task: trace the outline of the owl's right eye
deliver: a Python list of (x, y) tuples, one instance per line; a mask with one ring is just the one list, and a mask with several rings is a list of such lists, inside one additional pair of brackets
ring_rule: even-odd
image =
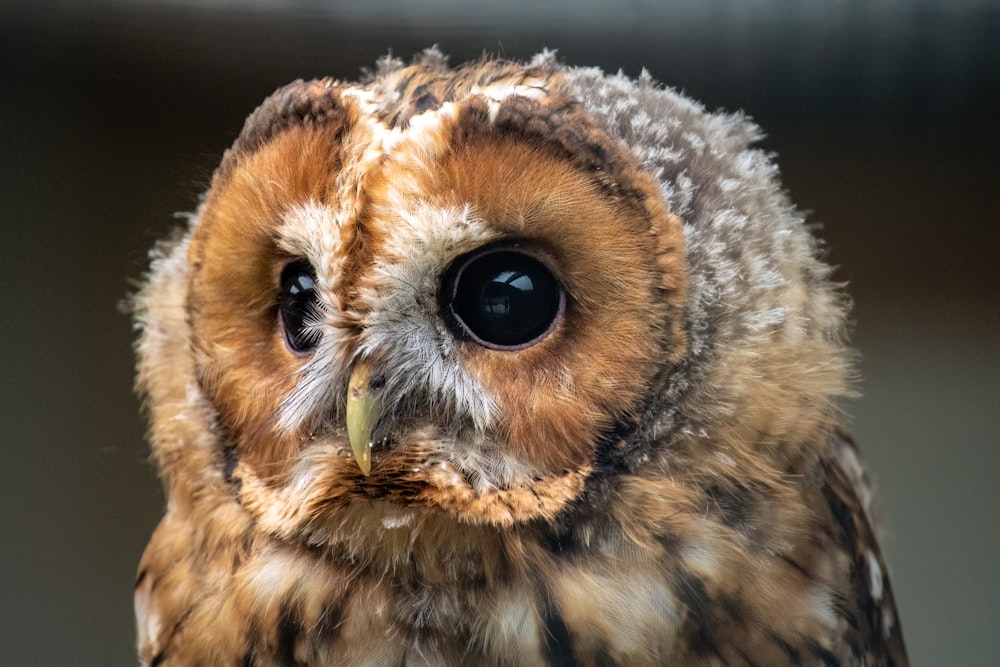
[(314, 326), (317, 322), (317, 297), (315, 283), (315, 272), (307, 260), (298, 260), (287, 265), (282, 272), (280, 280), (280, 291), (278, 303), (279, 324), (287, 344), (291, 350), (297, 353), (306, 353), (315, 348), (319, 341), (319, 330)]

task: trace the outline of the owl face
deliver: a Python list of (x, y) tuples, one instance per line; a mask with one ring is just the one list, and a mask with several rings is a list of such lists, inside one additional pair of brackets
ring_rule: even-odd
[(616, 432), (634, 428), (650, 386), (685, 350), (679, 309), (686, 279), (679, 220), (668, 214), (655, 184), (611, 138), (578, 110), (551, 96), (529, 71), (499, 69), (455, 92), (455, 73), (400, 76), (400, 84), (426, 89), (415, 109), (373, 100), (371, 89), (320, 84), (287, 91), (323, 108), (323, 123), (311, 116), (271, 137), (284, 117), (258, 111), (262, 145), (237, 145), (227, 157), (203, 205), (187, 253), (190, 270), (189, 312), (197, 381), (218, 413), (246, 502), (264, 509), (286, 505), (272, 497), (294, 489), (304, 519), (314, 522), (350, 504), (377, 498), (446, 512), (466, 522), (504, 524), (552, 516), (581, 492), (599, 450), (613, 445)]
[(150, 407), (152, 449), (167, 488), (167, 511), (143, 558), (136, 590), (140, 653), (149, 664), (810, 664), (906, 664), (892, 597), (870, 523), (870, 492), (836, 404), (849, 391), (850, 355), (843, 342), (845, 303), (801, 218), (785, 198), (768, 157), (751, 147), (758, 129), (740, 117), (715, 114), (651, 81), (564, 67), (546, 53), (526, 65), (484, 61), (453, 69), (432, 49), (410, 66), (388, 59), (363, 82), (300, 81), (280, 89), (251, 114), (187, 228), (155, 250), (148, 282), (136, 299), (140, 388)]

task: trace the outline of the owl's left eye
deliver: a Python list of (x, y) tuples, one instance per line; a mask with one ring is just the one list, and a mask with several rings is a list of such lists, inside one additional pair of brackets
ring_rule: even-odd
[(311, 351), (318, 343), (318, 330), (310, 326), (317, 320), (317, 297), (315, 285), (315, 272), (307, 260), (299, 260), (286, 266), (282, 272), (280, 282), (280, 290), (278, 303), (279, 323), (289, 348), (295, 352), (302, 353)]
[(446, 273), (442, 298), (444, 308), (459, 331), (485, 347), (504, 350), (516, 350), (531, 346), (541, 341), (553, 330), (563, 314), (566, 298), (562, 285), (551, 271), (539, 259), (515, 247), (493, 247), (458, 258)]

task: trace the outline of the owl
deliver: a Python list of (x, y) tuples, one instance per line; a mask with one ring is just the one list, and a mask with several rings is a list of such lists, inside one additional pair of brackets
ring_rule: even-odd
[(806, 223), (784, 194), (769, 156), (754, 147), (760, 131), (743, 116), (716, 113), (642, 75), (636, 80), (563, 64), (547, 51), (522, 64), (487, 58), (455, 68), (433, 48), (407, 64), (388, 57), (360, 81), (299, 80), (274, 92), (247, 120), (186, 227), (154, 249), (148, 279), (134, 298), (139, 388), (148, 408), (152, 454), (165, 486), (166, 510), (141, 560), (135, 590), (139, 656), (143, 665), (768, 665), (906, 665), (907, 660), (887, 569), (874, 535), (872, 489), (844, 421), (841, 403), (852, 391), (852, 355), (845, 342), (846, 300)]

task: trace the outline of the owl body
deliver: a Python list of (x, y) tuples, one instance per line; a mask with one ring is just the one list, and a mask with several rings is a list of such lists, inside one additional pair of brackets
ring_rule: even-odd
[(739, 116), (716, 115), (653, 82), (564, 67), (546, 53), (526, 64), (485, 61), (451, 69), (439, 52), (429, 51), (409, 66), (387, 58), (365, 82), (299, 81), (279, 90), (250, 116), (187, 229), (156, 248), (148, 282), (136, 299), (140, 388), (150, 408), (152, 449), (166, 488), (168, 508), (143, 557), (135, 590), (142, 664), (473, 665), (905, 665), (906, 659), (885, 566), (872, 531), (870, 489), (836, 403), (849, 391), (850, 356), (843, 342), (845, 304), (802, 219), (782, 194), (772, 163), (751, 145), (759, 132)]

